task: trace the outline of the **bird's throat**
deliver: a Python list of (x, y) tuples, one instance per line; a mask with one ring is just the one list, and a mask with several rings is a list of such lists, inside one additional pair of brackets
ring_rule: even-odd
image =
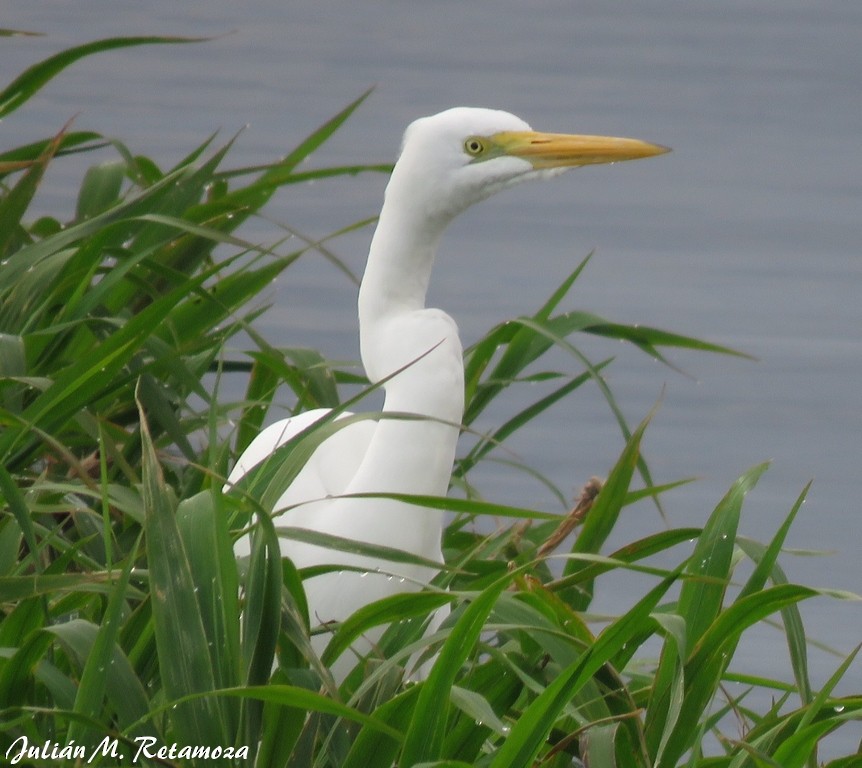
[(398, 206), (398, 195), (389, 188), (370, 248), (367, 263), (359, 293), (358, 307), (362, 361), (371, 380), (378, 381), (380, 377), (377, 373), (386, 367), (378, 357), (386, 352), (378, 335), (394, 321), (424, 309), (428, 287), (438, 245), (446, 223), (431, 220), (409, 206)]
[(421, 220), (413, 221), (417, 217), (392, 215), (384, 205), (370, 249), (367, 263), (359, 295), (359, 313), (361, 326), (364, 319), (372, 320), (376, 317), (394, 312), (412, 311), (424, 308), (426, 295), (438, 245), (442, 233)]

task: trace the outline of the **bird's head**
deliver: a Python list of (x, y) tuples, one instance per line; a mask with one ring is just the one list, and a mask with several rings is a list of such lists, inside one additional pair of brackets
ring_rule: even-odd
[(451, 218), (473, 204), (507, 187), (526, 180), (550, 176), (571, 168), (590, 164), (609, 163), (648, 157), (668, 152), (668, 148), (634, 139), (599, 136), (544, 133), (533, 131), (526, 122), (507, 112), (488, 109), (459, 107), (416, 120), (406, 130), (399, 159), (393, 172), (392, 187), (402, 199), (406, 194), (430, 218)]

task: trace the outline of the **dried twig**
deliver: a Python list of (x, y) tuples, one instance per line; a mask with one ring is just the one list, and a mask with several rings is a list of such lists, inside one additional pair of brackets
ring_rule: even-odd
[(540, 547), (537, 554), (542, 557), (557, 548), (560, 544), (578, 525), (582, 523), (591, 508), (603, 485), (603, 480), (593, 476), (583, 487), (576, 504), (549, 538)]

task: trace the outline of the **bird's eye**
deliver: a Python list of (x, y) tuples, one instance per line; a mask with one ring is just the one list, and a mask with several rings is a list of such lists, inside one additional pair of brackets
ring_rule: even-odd
[(486, 147), (484, 140), (478, 137), (470, 137), (464, 141), (464, 149), (466, 153), (473, 157), (477, 157), (485, 151)]

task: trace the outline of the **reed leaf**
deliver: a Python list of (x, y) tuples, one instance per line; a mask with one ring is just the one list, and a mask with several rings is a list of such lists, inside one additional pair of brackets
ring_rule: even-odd
[(30, 67), (13, 80), (9, 85), (0, 92), (0, 118), (4, 117), (20, 107), (64, 69), (79, 60), (96, 53), (134, 46), (201, 42), (208, 38), (202, 38), (146, 36), (147, 37), (126, 37), (108, 38), (67, 49), (44, 60)]

